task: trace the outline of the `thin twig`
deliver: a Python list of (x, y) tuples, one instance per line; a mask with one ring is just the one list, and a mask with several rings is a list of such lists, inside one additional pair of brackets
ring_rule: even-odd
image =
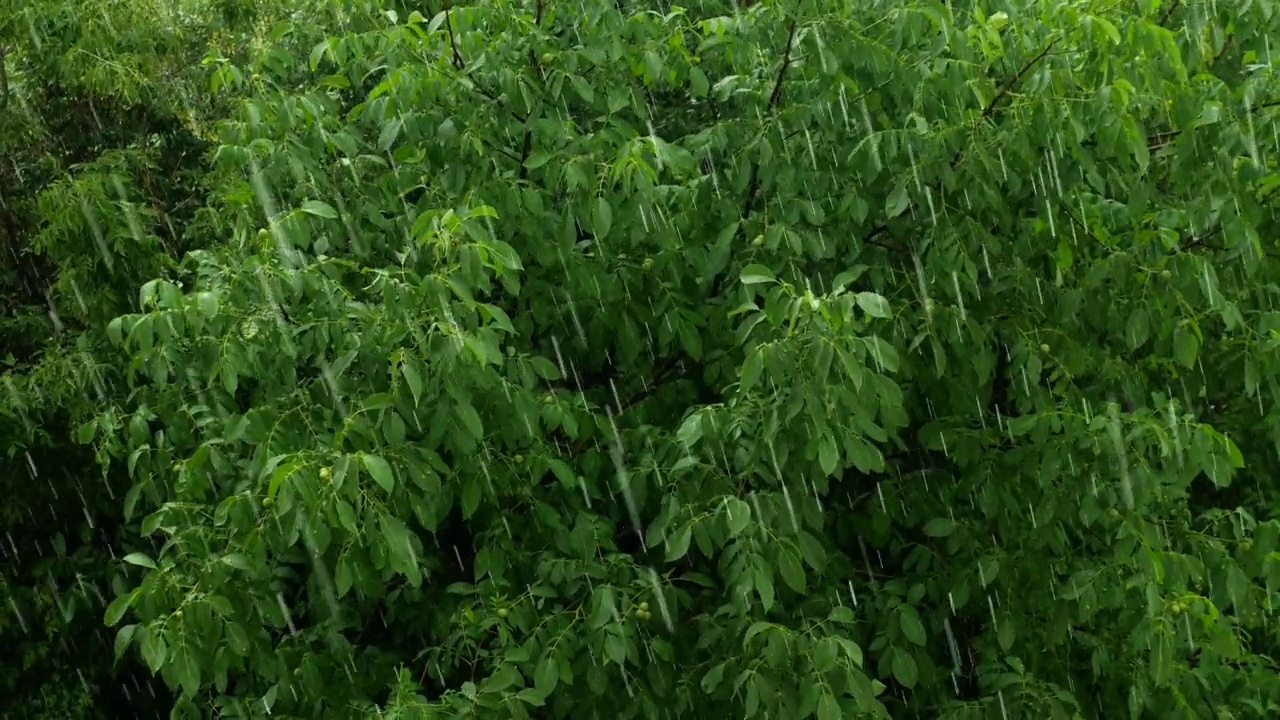
[[(1035, 55), (1029, 59), (1007, 80), (983, 109), (980, 115), (974, 124), (975, 129), (980, 126), (991, 117), (1002, 102), (1020, 82), (1025, 75), (1056, 46), (1061, 39), (1060, 35), (1051, 41)], [(964, 157), (966, 148), (962, 147), (951, 162), (952, 170), (956, 168)]]
[[(766, 114), (774, 112), (781, 98), (786, 73), (792, 61), (792, 52), (798, 24), (794, 18), (790, 25), (782, 61), (776, 76), (774, 85), (766, 107)], [(758, 159), (752, 166), (748, 186), (748, 192), (744, 202), (741, 214), (745, 220), (750, 213), (760, 189), (762, 183), (759, 175), (760, 163)]]
[[(526, 127), (523, 139), (518, 170), (518, 180), (522, 181), (526, 178), (527, 172), (526, 163), (532, 150), (533, 130), (531, 121), (526, 118)], [(530, 46), (529, 53), (529, 60), (539, 79), (545, 83), (545, 74), (534, 49)], [(545, 0), (536, 0), (535, 21), (535, 26), (540, 29), (543, 20), (545, 8)]]

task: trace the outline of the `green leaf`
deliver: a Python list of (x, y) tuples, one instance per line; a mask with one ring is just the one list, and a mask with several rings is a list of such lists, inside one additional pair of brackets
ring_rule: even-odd
[(918, 672), (917, 665), (913, 657), (907, 651), (894, 647), (892, 651), (891, 670), (898, 683), (909, 689), (914, 688), (918, 678)]
[(871, 316), (877, 318), (887, 318), (891, 317), (891, 313), (889, 305), (885, 298), (875, 293), (867, 292), (862, 292), (857, 294), (856, 299), (857, 305)]
[(252, 570), (252, 566), (246, 556), (241, 553), (230, 553), (221, 557), (224, 563), (229, 566), (238, 569), (248, 571)]
[(553, 157), (551, 154), (542, 152), (535, 152), (530, 154), (523, 164), (526, 169), (531, 170), (535, 170), (547, 164)]
[(594, 630), (603, 627), (613, 619), (615, 611), (614, 589), (606, 585), (598, 588), (592, 593), (590, 615), (588, 621), (588, 627)]
[(400, 369), (409, 387), (416, 407), (420, 401), (423, 388), (423, 382), (417, 370), (408, 359), (401, 362)]
[(621, 635), (611, 633), (605, 637), (604, 647), (606, 659), (615, 664), (621, 666), (625, 664), (626, 656), (626, 642)]
[(324, 202), (315, 200), (307, 200), (302, 203), (302, 210), (308, 214), (329, 219), (336, 219), (338, 215), (337, 211), (331, 206)]
[(479, 507), (483, 497), (483, 488), (481, 484), (478, 480), (473, 479), (463, 484), (460, 500), (460, 510), (464, 519), (470, 519)]
[(885, 213), (890, 218), (894, 218), (902, 214), (907, 208), (909, 204), (909, 198), (906, 183), (901, 181), (887, 197), (885, 203)]
[(157, 566), (153, 560), (143, 553), (134, 552), (128, 554), (123, 558), (124, 562), (134, 565), (150, 569), (157, 569)]
[(825, 673), (833, 669), (836, 665), (838, 657), (839, 648), (837, 642), (832, 638), (828, 637), (820, 640), (813, 644), (812, 657), (815, 670), (819, 673)]
[(723, 505), (724, 509), (726, 524), (730, 537), (736, 537), (747, 527), (751, 519), (751, 510), (748, 504), (737, 498), (728, 498)]
[(1183, 366), (1189, 368), (1195, 365), (1200, 343), (1198, 336), (1189, 325), (1184, 324), (1175, 329), (1173, 341), (1174, 357), (1177, 362)]
[(542, 707), (545, 703), (547, 694), (535, 688), (526, 688), (516, 693), (515, 698), (526, 704), (536, 707)]
[(672, 536), (668, 536), (666, 540), (666, 547), (665, 558), (667, 562), (673, 562), (683, 557), (688, 551), (692, 534), (692, 524), (687, 524)]
[(700, 683), (701, 691), (706, 694), (712, 694), (719, 685), (723, 677), (727, 662), (722, 662), (711, 668), (703, 677)]
[(459, 400), (455, 403), (454, 408), (460, 421), (465, 428), (475, 440), (482, 440), (484, 437), (484, 429), (480, 416), (472, 405), (468, 402)]
[(745, 285), (750, 285), (766, 283), (774, 281), (774, 276), (771, 270), (763, 265), (755, 264), (749, 264), (741, 271), (740, 278), (741, 282)]
[(777, 555), (777, 568), (784, 581), (790, 589), (799, 594), (803, 594), (806, 590), (806, 577), (798, 556), (794, 554), (784, 546)]
[(818, 720), (840, 720), (844, 715), (835, 697), (829, 689), (824, 687), (821, 693), (817, 708), (817, 716)]
[(109, 627), (116, 625), (124, 615), (130, 608), (137, 593), (130, 593), (118, 597), (109, 604), (105, 612), (104, 619), (104, 624)]
[(377, 147), (380, 152), (387, 152), (395, 142), (403, 126), (403, 120), (396, 116), (384, 124), (379, 136), (377, 143)]
[(761, 600), (761, 603), (766, 613), (773, 608), (775, 596), (775, 590), (771, 572), (769, 568), (759, 566), (755, 569), (754, 580), (754, 586)]
[(555, 657), (548, 653), (538, 665), (534, 673), (534, 685), (544, 698), (551, 695), (559, 681), (559, 669)]
[(160, 670), (168, 656), (168, 645), (162, 633), (158, 627), (152, 626), (156, 628), (146, 633), (141, 643), (141, 649), (144, 660), (153, 674)]
[(899, 615), (900, 627), (905, 637), (913, 643), (919, 646), (923, 646), (926, 642), (925, 629), (914, 607), (905, 604), (899, 606)]
[(831, 477), (838, 467), (839, 459), (839, 453), (834, 438), (830, 435), (823, 435), (819, 441), (818, 452), (819, 462), (824, 475)]
[(709, 82), (707, 77), (703, 71), (695, 65), (690, 67), (690, 75), (691, 93), (694, 98), (701, 98), (707, 95), (709, 88)]
[(756, 347), (749, 352), (742, 366), (740, 374), (739, 392), (745, 395), (753, 388), (760, 377), (763, 369), (763, 355), (761, 347)]
[[(114, 656), (117, 661), (122, 658), (124, 654), (127, 650), (138, 628), (138, 624), (132, 624), (123, 627), (117, 632), (114, 643)], [(109, 626), (115, 623), (108, 623)]]
[(560, 374), (558, 368), (551, 361), (544, 357), (535, 355), (528, 358), (533, 369), (538, 376), (546, 380), (553, 381), (560, 379)]
[(1142, 346), (1148, 339), (1150, 330), (1149, 316), (1146, 310), (1140, 308), (1130, 312), (1126, 325), (1126, 338), (1130, 349), (1135, 350)]
[(596, 198), (594, 210), (594, 230), (596, 237), (600, 240), (606, 239), (612, 227), (613, 221), (613, 214), (612, 209), (608, 201), (602, 196)]
[(391, 467), (381, 456), (369, 454), (362, 454), (361, 460), (364, 467), (371, 477), (386, 493), (390, 494), (394, 490), (395, 482)]
[(924, 527), (924, 533), (930, 537), (941, 538), (949, 536), (957, 529), (957, 523), (953, 520), (946, 518), (934, 518), (926, 523)]

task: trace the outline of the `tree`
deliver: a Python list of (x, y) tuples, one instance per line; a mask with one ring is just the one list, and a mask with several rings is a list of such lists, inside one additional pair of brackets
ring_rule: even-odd
[(380, 710), (399, 717), (1094, 717), (1270, 717), (1280, 706), (1272, 609), (1280, 531), (1264, 469), (1276, 460), (1273, 256), (1277, 87), (1268, 45), (1280, 22), (1270, 2), (1233, 8), (1175, 3), (691, 3), (685, 8), (585, 1), (571, 7), (533, 1), (419, 8), (363, 3), (298, 4), (242, 59), (209, 51), (197, 106), (217, 120), (199, 215), (202, 243), (140, 285), (136, 307), (106, 323), (100, 360), (119, 371), (124, 387), (78, 429), (107, 470), (123, 466), (132, 481), (122, 512), (144, 537), (124, 559), (129, 582), (105, 610), (119, 655), (134, 651), (176, 692), (175, 716), (359, 717)]

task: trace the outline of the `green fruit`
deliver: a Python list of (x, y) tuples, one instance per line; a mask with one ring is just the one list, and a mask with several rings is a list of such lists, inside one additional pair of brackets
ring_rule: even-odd
[(326, 480), (330, 480), (332, 473), (331, 469), (327, 467), (322, 467), (319, 472), (321, 479)]
[(1048, 353), (1050, 350), (1050, 346), (1047, 344), (1041, 344), (1040, 349), (1042, 353)]
[(521, 453), (514, 456), (514, 460), (515, 464), (519, 465), (524, 463), (524, 457)]
[(639, 607), (640, 611), (645, 612), (649, 612), (649, 604), (646, 602), (640, 602)]
[(508, 616), (509, 612), (506, 608), (501, 608), (497, 610), (497, 617), (504, 619)]
[(1162, 270), (1160, 274), (1162, 278), (1167, 279), (1171, 278), (1172, 274), (1170, 270), (1164, 269), (1166, 270)]
[(263, 507), (271, 507), (274, 503), (274, 499), (271, 497), (267, 497), (263, 499)]
[(652, 258), (646, 258), (641, 265), (644, 270), (650, 270), (654, 267), (654, 262)]
[(257, 236), (260, 241), (265, 241), (269, 239), (269, 234), (268, 230), (264, 229), (258, 229)]
[(763, 235), (757, 235), (751, 242), (752, 247), (761, 247), (764, 243), (764, 239)]

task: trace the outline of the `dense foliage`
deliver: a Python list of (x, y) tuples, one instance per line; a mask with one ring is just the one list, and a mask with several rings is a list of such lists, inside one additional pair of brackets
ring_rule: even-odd
[(1280, 497), (1268, 471), (1280, 461), (1280, 264), (1276, 260), (1280, 83), (1271, 55), (1280, 20), (1275, 2), (997, 0), (861, 2), (691, 0), (687, 5), (496, 0), (456, 6), (385, 1), (102, 0), (35, 4), (0, 17), (0, 257), (1, 442), (6, 486), (2, 636), (1, 711), (13, 717), (366, 717), (1268, 718), (1279, 712)]

